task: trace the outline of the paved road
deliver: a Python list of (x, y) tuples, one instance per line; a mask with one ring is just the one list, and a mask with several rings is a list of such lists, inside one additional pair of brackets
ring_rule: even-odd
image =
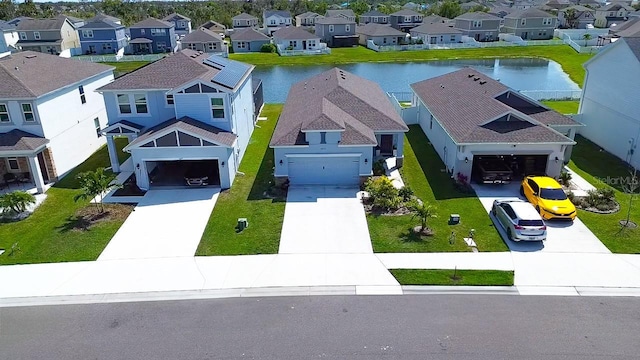
[(10, 308), (0, 309), (0, 358), (5, 359), (284, 359), (555, 359), (638, 359), (640, 326), (639, 300), (634, 298), (574, 298), (550, 297), (423, 295), (425, 296), (349, 297), (336, 296), (225, 299), (213, 300)]

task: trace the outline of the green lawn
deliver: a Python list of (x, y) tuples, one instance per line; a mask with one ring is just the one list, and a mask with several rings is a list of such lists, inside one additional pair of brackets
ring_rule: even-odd
[[(88, 201), (74, 202), (73, 197), (79, 193), (77, 175), (81, 172), (109, 166), (109, 159), (106, 146), (104, 146), (47, 191), (47, 198), (30, 217), (22, 221), (11, 223), (0, 224), (0, 247), (7, 250), (0, 258), (0, 264), (19, 264), (95, 260), (121, 225), (122, 221), (103, 222), (92, 227), (87, 231), (71, 230), (77, 210), (88, 205)], [(14, 243), (18, 243), (19, 251), (15, 252), (13, 256), (9, 256), (9, 250)], [(119, 139), (115, 141), (120, 149), (126, 145), (126, 139)], [(122, 162), (129, 156), (125, 152), (118, 151)]]
[[(239, 168), (245, 175), (239, 175), (235, 178), (232, 188), (221, 193), (214, 208), (198, 248), (196, 255), (221, 255), (266, 254), (277, 253), (284, 214), (285, 200), (275, 200), (265, 197), (264, 193), (273, 184), (273, 169), (274, 165), (273, 150), (268, 147), (269, 142), (283, 105), (266, 104), (260, 116), (269, 118), (265, 121), (259, 121)], [(247, 218), (250, 226), (240, 233), (236, 233), (237, 218)]]
[[(435, 236), (418, 238), (409, 231), (420, 223), (410, 215), (396, 216), (382, 216), (368, 215), (367, 218), (373, 246), (375, 252), (432, 252), (471, 251), (463, 241), (471, 229), (475, 229), (475, 241), (480, 251), (508, 251), (507, 247), (499, 235), (488, 215), (475, 194), (464, 194), (457, 191), (447, 173), (440, 170), (445, 167), (419, 126), (410, 126), (410, 130), (405, 139), (404, 151), (405, 159), (401, 172), (404, 182), (414, 190), (416, 196), (436, 206), (438, 218), (430, 219), (428, 224), (435, 232)], [(448, 225), (449, 215), (454, 213), (461, 214), (461, 223), (457, 225)], [(449, 237), (452, 231), (457, 235), (454, 245), (449, 243)]]
[(485, 270), (456, 270), (455, 275), (456, 279), (454, 280), (454, 270), (434, 270), (412, 269), (390, 269), (392, 274), (401, 285), (449, 285), (472, 286), (513, 286), (514, 282), (514, 271)]
[(115, 76), (118, 77), (127, 73), (135, 70), (150, 63), (149, 61), (121, 61), (119, 62), (105, 62), (102, 64), (113, 66), (115, 67)]
[[(595, 235), (614, 253), (640, 253), (640, 228), (620, 230), (619, 220), (625, 219), (628, 209), (631, 196), (624, 193), (621, 185), (616, 185), (613, 181), (620, 179), (630, 179), (630, 174), (628, 168), (623, 162), (583, 137), (576, 136), (577, 145), (574, 146), (569, 167), (596, 187), (612, 187), (616, 193), (616, 200), (621, 204), (621, 209), (617, 214), (603, 215), (579, 210), (578, 216)], [(640, 195), (636, 195), (632, 205), (631, 220), (640, 224)]]
[(558, 62), (576, 84), (582, 85), (585, 73), (582, 64), (592, 57), (592, 54), (578, 54), (568, 45), (550, 46), (506, 47), (470, 49), (432, 50), (385, 52), (376, 52), (361, 46), (353, 48), (338, 48), (332, 49), (332, 53), (327, 55), (299, 56), (281, 57), (277, 54), (257, 53), (231, 54), (229, 58), (261, 66), (278, 65), (296, 65), (337, 64), (371, 62), (405, 62), (454, 59), (510, 58), (520, 58), (524, 57), (545, 58)]
[(542, 101), (543, 104), (557, 111), (562, 114), (577, 114), (580, 102), (571, 100), (569, 101)]

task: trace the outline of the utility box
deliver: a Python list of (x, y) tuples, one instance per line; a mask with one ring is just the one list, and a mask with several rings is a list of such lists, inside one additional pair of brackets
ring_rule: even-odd
[(460, 215), (458, 214), (450, 214), (449, 224), (452, 225), (454, 225), (459, 224), (460, 220)]
[(243, 231), (244, 229), (248, 227), (248, 222), (247, 218), (238, 218), (237, 225), (237, 227), (239, 231)]

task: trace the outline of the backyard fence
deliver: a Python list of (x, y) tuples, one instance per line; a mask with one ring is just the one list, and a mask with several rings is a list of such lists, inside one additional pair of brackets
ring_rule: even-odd
[(331, 49), (327, 47), (322, 47), (317, 49), (297, 50), (288, 50), (280, 45), (277, 45), (277, 51), (280, 56), (295, 56), (308, 55), (312, 55), (331, 54)]
[(581, 100), (582, 90), (524, 90), (519, 93), (521, 93), (533, 99), (538, 101), (545, 100)]
[(141, 61), (156, 61), (168, 55), (166, 54), (148, 54), (146, 55), (125, 55), (121, 56), (113, 55), (90, 55), (76, 56), (72, 58), (83, 61), (96, 62), (118, 62)]

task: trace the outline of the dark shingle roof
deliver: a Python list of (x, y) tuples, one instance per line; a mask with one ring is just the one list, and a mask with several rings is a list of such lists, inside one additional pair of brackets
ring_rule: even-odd
[(147, 129), (127, 146), (129, 148), (137, 145), (141, 145), (153, 138), (160, 132), (168, 128), (172, 128), (176, 130), (181, 130), (201, 137), (211, 142), (225, 146), (232, 147), (237, 138), (235, 134), (204, 123), (186, 116), (179, 119), (174, 118)]
[(267, 40), (271, 39), (267, 35), (252, 28), (246, 28), (244, 29), (236, 30), (231, 36), (231, 41), (250, 41)]
[(16, 26), (21, 22), (25, 20), (33, 19), (34, 18), (24, 16), (20, 16), (7, 21), (8, 24)]
[(149, 44), (153, 43), (153, 40), (145, 38), (134, 38), (129, 41), (129, 44)]
[(531, 18), (551, 18), (555, 16), (539, 9), (535, 8), (528, 8), (528, 9), (516, 11), (509, 14), (504, 17), (507, 18), (514, 19)]
[(388, 98), (377, 83), (362, 78), (337, 68), (334, 68), (315, 76), (292, 85), (282, 112), (271, 140), (271, 146), (287, 146), (304, 144), (303, 131), (343, 130), (340, 145), (377, 145), (374, 131), (394, 131), (407, 132), (408, 128), (394, 109)]
[(460, 34), (463, 32), (459, 30), (442, 23), (430, 23), (426, 24), (424, 23), (417, 27), (410, 30), (412, 32), (427, 34), (431, 35), (436, 34)]
[(365, 35), (370, 36), (402, 36), (403, 38), (407, 34), (388, 25), (373, 23), (369, 23), (362, 26), (358, 26), (356, 29), (356, 33)]
[(283, 10), (265, 10), (264, 13), (264, 17), (267, 18), (274, 15), (277, 15), (281, 17), (287, 18), (291, 17), (291, 15), (289, 11)]
[(130, 26), (131, 29), (148, 28), (169, 28), (174, 27), (174, 24), (169, 22), (150, 17), (146, 19), (134, 24)]
[(221, 29), (225, 29), (226, 31), (226, 26), (218, 22), (211, 20), (209, 20), (200, 27), (203, 27), (210, 30), (212, 28), (217, 27)]
[(191, 19), (185, 16), (178, 13), (173, 13), (167, 16), (162, 19), (163, 21), (167, 21), (169, 22), (174, 20), (175, 19), (182, 20), (191, 21)]
[(500, 18), (487, 13), (481, 12), (468, 12), (457, 17), (454, 19), (469, 20), (500, 20)]
[(424, 17), (422, 22), (423, 24), (436, 23), (443, 23), (449, 20), (450, 19), (437, 15), (434, 14)]
[(321, 38), (307, 31), (300, 27), (291, 26), (282, 28), (272, 34), (274, 39), (293, 40), (319, 39)]
[(610, 28), (610, 32), (611, 32), (617, 36), (621, 37), (630, 38), (636, 38), (640, 37), (640, 18), (635, 17), (630, 20), (628, 20), (620, 25), (615, 27)]
[(257, 19), (257, 17), (251, 15), (246, 13), (242, 13), (238, 15), (237, 15), (232, 18), (232, 20), (250, 20)]
[(50, 142), (49, 140), (37, 135), (32, 134), (18, 129), (15, 129), (5, 133), (0, 133), (0, 152), (5, 151), (34, 151)]
[(342, 17), (323, 17), (315, 20), (315, 24), (324, 24), (328, 25), (332, 24), (336, 25), (341, 24), (354, 24), (356, 20), (350, 20), (346, 18)]
[(79, 29), (117, 29), (125, 27), (112, 21), (105, 18), (106, 19), (89, 20), (85, 25), (78, 28)]
[(313, 18), (322, 16), (314, 12), (309, 11), (298, 15), (296, 15), (296, 17), (305, 18)]
[(533, 100), (527, 98), (499, 82), (492, 79), (472, 68), (466, 68), (410, 85), (413, 90), (445, 130), (457, 144), (480, 143), (561, 143), (570, 144), (574, 142), (552, 129), (547, 125), (580, 125), (573, 120), (541, 105)]
[(402, 9), (404, 10), (400, 10), (389, 15), (392, 16), (420, 16), (421, 14), (415, 11), (407, 9)]
[(8, 23), (8, 22), (1, 20), (0, 21), (0, 29), (1, 31), (10, 30), (16, 30), (15, 26)]
[(64, 22), (67, 21), (66, 17), (57, 17), (59, 18), (47, 19), (25, 19), (19, 22), (17, 26), (17, 31), (39, 31), (54, 30), (58, 30), (62, 28)]
[(205, 28), (201, 28), (186, 35), (181, 39), (182, 43), (203, 43), (216, 42), (220, 43), (224, 40), (216, 33), (212, 31)]
[(29, 98), (38, 97), (63, 87), (71, 85), (93, 76), (114, 70), (112, 67), (101, 64), (64, 58), (58, 56), (29, 51), (22, 51), (0, 59), (0, 98)]
[(89, 22), (99, 20), (108, 20), (115, 23), (121, 23), (121, 19), (120, 19), (116, 17), (110, 16), (103, 13), (98, 13), (96, 16), (89, 20), (88, 19)]
[(345, 9), (341, 10), (327, 10), (325, 14), (325, 17), (345, 17), (343, 16), (351, 17), (355, 17), (355, 13), (350, 9)]
[(640, 37), (635, 37), (631, 38), (624, 38), (620, 40), (619, 41), (623, 40), (634, 54), (638, 60), (639, 62), (640, 60)]
[(386, 17), (390, 15), (388, 15), (376, 10), (371, 10), (373, 11), (369, 11), (362, 14), (361, 17)]

